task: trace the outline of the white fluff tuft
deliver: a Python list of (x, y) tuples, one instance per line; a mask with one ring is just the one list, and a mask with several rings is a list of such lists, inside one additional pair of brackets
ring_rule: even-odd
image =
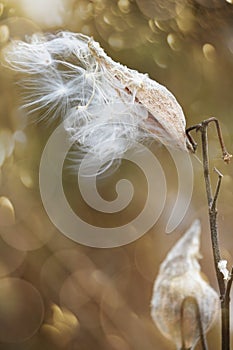
[[(133, 146), (135, 142), (141, 141), (149, 137), (157, 138), (155, 133), (151, 133), (152, 125), (148, 117), (148, 109), (139, 102), (136, 96), (144, 80), (148, 80), (147, 76), (128, 69), (115, 62), (114, 69), (108, 69), (108, 61), (111, 65), (113, 62), (95, 42), (90, 38), (81, 34), (76, 34), (68, 32), (61, 32), (55, 35), (49, 34), (45, 36), (35, 35), (28, 39), (28, 42), (14, 41), (4, 51), (5, 65), (22, 74), (21, 84), (24, 92), (24, 106), (30, 114), (36, 114), (38, 119), (54, 120), (60, 117), (60, 121), (65, 121), (64, 126), (77, 149), (77, 163), (80, 159), (79, 154), (88, 153), (100, 161), (109, 163), (118, 158), (122, 158), (124, 153)], [(160, 130), (161, 126), (158, 122), (157, 129)]]

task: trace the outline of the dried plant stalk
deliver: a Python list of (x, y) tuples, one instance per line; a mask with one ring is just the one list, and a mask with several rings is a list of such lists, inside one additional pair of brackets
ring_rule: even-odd
[(209, 123), (214, 122), (216, 126), (217, 133), (222, 151), (222, 157), (226, 164), (230, 162), (232, 155), (227, 152), (222, 135), (219, 123), (217, 119), (213, 117), (206, 120), (201, 123), (191, 127), (186, 130), (187, 136), (189, 140), (192, 144), (194, 149), (196, 149), (197, 145), (190, 134), (190, 131), (195, 130), (201, 132), (202, 147), (203, 165), (204, 177), (205, 181), (207, 198), (210, 228), (215, 269), (219, 288), (221, 305), (221, 319), (222, 323), (221, 330), (221, 350), (230, 350), (230, 315), (229, 311), (230, 305), (230, 293), (233, 276), (232, 272), (226, 280), (225, 273), (223, 273), (222, 265), (223, 259), (222, 261), (219, 240), (219, 236), (217, 222), (217, 210), (216, 205), (221, 183), (222, 175), (216, 168), (215, 170), (218, 175), (218, 181), (214, 196), (213, 193), (210, 178), (209, 164), (208, 147), (207, 130)]

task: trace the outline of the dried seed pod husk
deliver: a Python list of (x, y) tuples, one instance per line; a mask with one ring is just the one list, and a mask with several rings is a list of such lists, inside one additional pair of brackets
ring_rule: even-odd
[(150, 79), (148, 75), (140, 73), (114, 61), (109, 57), (106, 54), (96, 41), (92, 40), (88, 43), (90, 48), (101, 64), (105, 65), (110, 72), (120, 81), (131, 94), (135, 95), (135, 100), (145, 107), (149, 114), (147, 119), (145, 122), (144, 127), (154, 134), (157, 139), (162, 143), (168, 146), (183, 150), (187, 150), (188, 141), (185, 134), (185, 129), (186, 123), (183, 111), (173, 94), (164, 86), (154, 80)]
[(199, 249), (200, 243), (200, 223), (197, 219), (191, 227), (170, 251), (161, 266), (157, 277), (154, 284), (153, 294), (151, 304), (151, 314), (155, 323), (163, 335), (176, 344), (177, 349), (185, 348), (186, 349), (194, 349), (200, 337), (201, 327), (204, 334), (208, 331), (215, 319), (219, 308), (219, 299), (217, 294), (213, 288), (208, 284), (201, 273), (198, 260), (200, 257)]

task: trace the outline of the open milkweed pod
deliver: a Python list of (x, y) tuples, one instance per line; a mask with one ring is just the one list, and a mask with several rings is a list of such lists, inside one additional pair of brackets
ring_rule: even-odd
[(183, 150), (187, 150), (186, 146), (189, 142), (186, 138), (185, 131), (186, 121), (181, 107), (172, 93), (165, 87), (154, 80), (150, 79), (147, 74), (143, 74), (129, 68), (113, 61), (93, 39), (89, 43), (90, 49), (97, 58), (100, 64), (105, 65), (114, 77), (119, 80), (126, 90), (135, 97), (135, 102), (140, 103), (148, 112), (148, 118), (146, 119), (144, 127), (150, 132), (163, 144)]
[(188, 231), (184, 234), (167, 255), (160, 267), (159, 273), (154, 284), (153, 294), (151, 304), (151, 313), (153, 320), (163, 335), (175, 343), (177, 349), (194, 349), (200, 337), (200, 327), (205, 335), (213, 323), (217, 314), (219, 306), (219, 299), (217, 294), (213, 288), (203, 278), (200, 271), (200, 266), (197, 259), (200, 258), (199, 248), (200, 244), (200, 223), (197, 219)]
[(46, 118), (52, 120), (59, 118), (65, 122), (64, 126), (71, 138), (84, 153), (90, 153), (99, 159), (121, 159), (126, 151), (134, 146), (135, 142), (140, 142), (150, 139), (154, 139), (166, 145), (186, 151), (185, 118), (182, 110), (175, 98), (166, 88), (145, 75), (113, 61), (93, 39), (85, 35), (68, 32), (61, 32), (56, 34), (34, 35), (26, 42), (20, 41), (14, 41), (4, 49), (3, 55), (4, 59), (3, 64), (22, 75), (22, 87), (24, 91), (24, 107), (28, 110), (28, 114), (36, 111), (40, 119)]

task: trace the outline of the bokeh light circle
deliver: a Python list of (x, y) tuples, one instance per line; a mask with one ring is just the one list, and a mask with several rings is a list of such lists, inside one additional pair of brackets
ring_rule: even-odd
[(18, 278), (3, 278), (0, 282), (0, 338), (0, 342), (22, 342), (32, 337), (38, 330), (44, 317), (44, 305), (39, 291), (30, 283)]
[(8, 245), (2, 240), (0, 240), (0, 254), (1, 258), (0, 263), (0, 277), (4, 277), (15, 271), (17, 268), (21, 266), (26, 256), (26, 252), (25, 252), (15, 249)]

